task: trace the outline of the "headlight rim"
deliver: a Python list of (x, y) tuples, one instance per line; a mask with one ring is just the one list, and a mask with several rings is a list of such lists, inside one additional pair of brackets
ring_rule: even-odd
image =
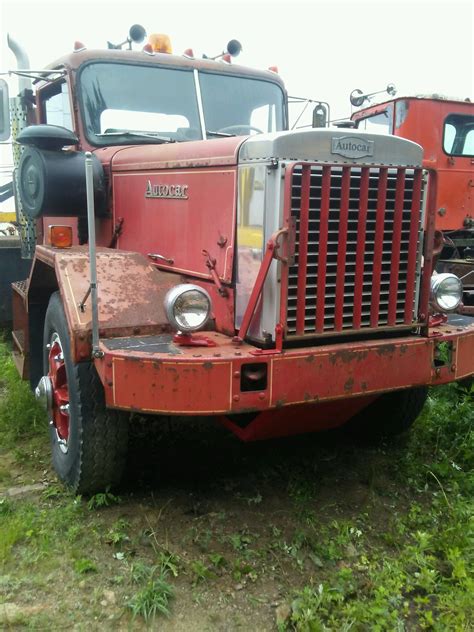
[[(185, 283), (183, 284), (179, 284), (169, 289), (164, 298), (164, 303), (165, 313), (170, 324), (178, 332), (189, 334), (203, 329), (211, 317), (212, 307), (212, 302), (208, 291), (204, 288), (196, 284)], [(206, 317), (202, 323), (197, 327), (182, 327), (177, 321), (174, 312), (174, 307), (177, 300), (181, 295), (190, 291), (197, 291), (204, 295), (208, 303), (208, 309)]]
[[(456, 275), (452, 273), (446, 272), (432, 275), (431, 279), (430, 296), (430, 305), (442, 313), (452, 313), (457, 309), (462, 302), (463, 288), (462, 280)], [(459, 285), (459, 298), (456, 305), (448, 309), (440, 304), (439, 300), (438, 293), (443, 282), (450, 278), (455, 279)]]

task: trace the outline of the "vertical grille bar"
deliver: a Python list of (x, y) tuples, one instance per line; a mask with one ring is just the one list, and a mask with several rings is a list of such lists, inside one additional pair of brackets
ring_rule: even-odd
[(339, 229), (339, 238), (337, 260), (336, 295), (335, 302), (335, 331), (341, 331), (343, 327), (343, 317), (344, 295), (346, 264), (347, 238), (349, 207), (350, 181), (350, 167), (344, 167), (342, 172), (341, 193)]
[(371, 327), (377, 327), (379, 319), (380, 290), (382, 263), (383, 242), (385, 214), (387, 191), (388, 168), (384, 167), (380, 169), (378, 192), (378, 198), (376, 214), (376, 226), (374, 252), (373, 277), (372, 294), (372, 299), (370, 315), (370, 323)]
[(366, 232), (366, 225), (368, 205), (369, 177), (370, 172), (368, 167), (361, 169), (360, 201), (359, 208), (359, 231), (357, 237), (356, 266), (354, 296), (353, 327), (358, 330), (361, 325), (362, 301), (364, 267)]
[(321, 201), (319, 241), (318, 268), (316, 303), (316, 332), (319, 333), (323, 332), (324, 328), (325, 298), (326, 284), (327, 256), (328, 225), (330, 201), (331, 169), (329, 166), (324, 166), (322, 171)]
[(410, 231), (408, 255), (408, 268), (406, 292), (407, 301), (406, 299), (404, 318), (406, 324), (410, 323), (413, 319), (413, 299), (416, 276), (416, 264), (418, 240), (419, 236), (420, 206), (422, 183), (422, 173), (421, 169), (417, 169), (414, 175), (413, 192), (410, 221)]
[(400, 250), (402, 227), (405, 187), (405, 170), (399, 169), (397, 176), (394, 218), (390, 281), (389, 295), (388, 318), (388, 325), (393, 326), (396, 322), (396, 314), (398, 290), (400, 261)]
[(308, 244), (309, 211), (310, 197), (310, 190), (311, 168), (309, 165), (303, 165), (302, 170), (302, 177), (299, 222), (298, 266), (296, 327), (296, 333), (300, 335), (304, 333), (305, 322), (306, 300), (307, 268)]

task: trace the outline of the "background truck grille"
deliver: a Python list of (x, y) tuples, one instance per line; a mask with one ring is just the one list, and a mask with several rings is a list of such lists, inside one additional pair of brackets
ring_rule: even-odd
[(421, 244), (422, 170), (405, 168), (297, 165), (292, 170), (291, 203), (291, 215), (296, 226), (295, 260), (288, 272), (287, 337), (372, 329), (406, 327), (416, 322), (416, 297), (421, 257)]

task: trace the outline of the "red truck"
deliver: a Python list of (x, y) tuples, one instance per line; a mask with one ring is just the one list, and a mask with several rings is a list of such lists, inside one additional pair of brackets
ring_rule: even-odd
[(230, 57), (196, 59), (189, 49), (182, 57), (165, 52), (155, 39), (141, 50), (87, 50), (82, 45), (44, 70), (21, 73), (35, 78), (34, 91), (24, 88), (12, 117), (30, 124), (13, 132), (22, 150), (14, 173), (18, 216), (37, 236), (29, 279), (13, 285), (13, 336), (18, 367), (48, 411), (53, 462), (59, 478), (76, 492), (89, 493), (118, 483), (124, 466), (131, 413), (216, 420), (245, 441), (318, 430), (349, 423), (354, 431), (389, 436), (408, 430), (424, 405), (428, 386), (454, 381), (474, 373), (474, 319), (458, 314), (463, 285), (454, 273), (433, 274), (437, 176), (423, 167), (423, 148), (400, 137), (333, 128), (288, 131), (287, 94), (281, 78), (274, 71), (259, 71), (230, 63)]
[[(352, 119), (360, 130), (391, 134), (414, 141), (424, 148), (424, 165), (437, 173), (437, 191), (435, 201), (435, 226), (442, 234), (442, 247), (436, 267), (439, 272), (453, 272), (464, 279), (463, 312), (474, 313), (474, 104), (467, 98), (463, 100), (434, 94), (411, 97), (399, 97), (364, 107), (352, 114)], [(352, 101), (360, 105), (364, 96), (358, 90), (353, 92)]]

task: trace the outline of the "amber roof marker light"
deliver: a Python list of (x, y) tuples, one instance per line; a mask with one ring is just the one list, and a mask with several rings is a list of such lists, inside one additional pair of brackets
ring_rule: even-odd
[(157, 33), (153, 33), (149, 35), (148, 40), (146, 47), (150, 47), (154, 53), (161, 53), (172, 54), (172, 47), (170, 38), (167, 34)]

